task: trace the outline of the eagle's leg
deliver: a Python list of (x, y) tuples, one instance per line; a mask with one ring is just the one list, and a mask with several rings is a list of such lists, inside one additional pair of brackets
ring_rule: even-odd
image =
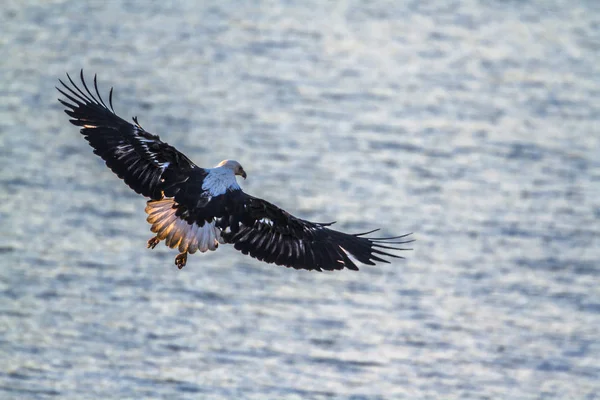
[(183, 252), (183, 253), (178, 254), (175, 259), (175, 265), (180, 269), (181, 269), (185, 266), (187, 261), (187, 257), (188, 253), (187, 252)]
[(160, 238), (159, 240), (158, 236), (155, 236), (148, 240), (147, 244), (147, 248), (154, 249), (160, 242)]

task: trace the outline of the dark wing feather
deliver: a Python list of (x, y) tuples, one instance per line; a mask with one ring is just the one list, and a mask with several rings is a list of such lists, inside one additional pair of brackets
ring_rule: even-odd
[(163, 193), (181, 191), (181, 186), (194, 174), (203, 177), (203, 169), (197, 167), (184, 155), (168, 144), (161, 141), (159, 137), (144, 130), (134, 116), (134, 125), (115, 115), (112, 103), (112, 87), (110, 91), (108, 106), (100, 95), (95, 75), (93, 92), (88, 88), (81, 70), (81, 88), (67, 75), (70, 85), (60, 80), (62, 87), (56, 89), (67, 99), (58, 99), (67, 108), (65, 112), (72, 118), (69, 122), (82, 127), (81, 132), (94, 149), (94, 153), (100, 156), (111, 170), (136, 192), (153, 199), (160, 199)]
[(384, 257), (403, 258), (389, 251), (409, 250), (395, 245), (403, 245), (413, 241), (406, 238), (411, 234), (385, 238), (370, 238), (364, 236), (375, 231), (353, 234), (348, 234), (328, 228), (329, 224), (311, 222), (293, 216), (267, 201), (250, 196), (240, 191), (231, 196), (227, 212), (229, 218), (221, 220), (221, 225), (224, 229), (223, 236), (227, 242), (233, 244), (236, 249), (261, 261), (298, 269), (317, 270), (337, 270), (345, 268), (359, 270), (352, 258), (362, 263), (372, 265), (376, 262), (389, 262)]

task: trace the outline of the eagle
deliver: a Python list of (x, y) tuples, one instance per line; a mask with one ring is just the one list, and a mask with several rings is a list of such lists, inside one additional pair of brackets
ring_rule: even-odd
[(108, 167), (133, 190), (149, 199), (145, 208), (147, 219), (155, 236), (148, 240), (147, 247), (153, 249), (163, 240), (169, 248), (178, 249), (179, 253), (175, 258), (175, 265), (181, 270), (186, 264), (189, 253), (215, 251), (220, 244), (232, 244), (236, 250), (264, 262), (299, 269), (322, 271), (347, 269), (358, 270), (356, 262), (373, 266), (376, 262), (390, 263), (386, 258), (404, 258), (393, 251), (411, 250), (402, 245), (412, 242), (410, 234), (388, 237), (369, 237), (375, 230), (353, 234), (344, 233), (330, 228), (336, 222), (324, 223), (313, 222), (296, 217), (266, 200), (247, 194), (241, 189), (236, 177), (247, 178), (247, 173), (238, 161), (226, 159), (212, 168), (199, 167), (182, 153), (142, 127), (135, 116), (132, 124), (115, 114), (112, 101), (113, 87), (109, 91), (108, 105), (101, 97), (95, 74), (91, 91), (81, 69), (79, 86), (67, 73), (68, 83), (60, 79), (56, 88), (65, 99), (57, 99), (64, 106), (72, 124), (81, 127), (80, 132), (93, 148), (93, 152), (102, 158)]

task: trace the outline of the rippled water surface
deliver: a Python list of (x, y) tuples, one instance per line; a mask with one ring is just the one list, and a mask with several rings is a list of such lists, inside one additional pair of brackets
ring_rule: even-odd
[[(335, 399), (598, 399), (600, 393), (600, 6), (595, 0), (465, 1), (213, 2), (93, 2), (61, 1), (6, 1), (0, 12), (0, 338), (0, 399)], [(417, 241), (406, 259), (353, 272), (313, 273), (262, 264), (226, 247), (208, 255), (194, 255), (180, 272), (173, 264), (175, 252), (163, 246), (151, 251), (144, 247), (151, 235), (144, 213), (145, 201), (120, 182), (92, 152), (57, 103), (56, 80), (83, 67), (88, 74), (98, 73), (101, 90), (115, 86), (115, 109), (125, 117), (138, 115), (143, 126), (182, 150), (199, 165), (211, 166), (228, 157), (241, 161), (249, 175), (243, 190), (267, 199), (304, 218), (320, 221), (338, 220), (338, 228), (355, 232), (381, 227), (384, 235), (414, 232)]]

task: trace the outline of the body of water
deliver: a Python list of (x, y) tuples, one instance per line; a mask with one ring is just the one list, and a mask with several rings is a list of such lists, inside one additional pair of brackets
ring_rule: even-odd
[[(149, 2), (45, 1), (7, 2), (0, 14), (0, 399), (599, 399), (600, 391), (600, 7), (596, 1), (363, 1)], [(240, 161), (249, 175), (242, 188), (308, 220), (338, 221), (337, 229), (358, 232), (381, 227), (384, 235), (415, 232), (414, 250), (390, 264), (362, 267), (360, 272), (315, 273), (262, 264), (224, 245), (212, 254), (192, 255), (181, 272), (172, 264), (176, 252), (162, 245), (151, 251), (144, 247), (151, 236), (144, 211), (145, 201), (122, 183), (102, 164), (63, 112), (54, 87), (66, 72), (76, 75), (82, 67), (89, 76), (98, 73), (101, 91), (115, 87), (114, 106), (122, 117), (137, 115), (143, 127), (181, 150), (200, 166), (213, 166), (226, 157)]]

